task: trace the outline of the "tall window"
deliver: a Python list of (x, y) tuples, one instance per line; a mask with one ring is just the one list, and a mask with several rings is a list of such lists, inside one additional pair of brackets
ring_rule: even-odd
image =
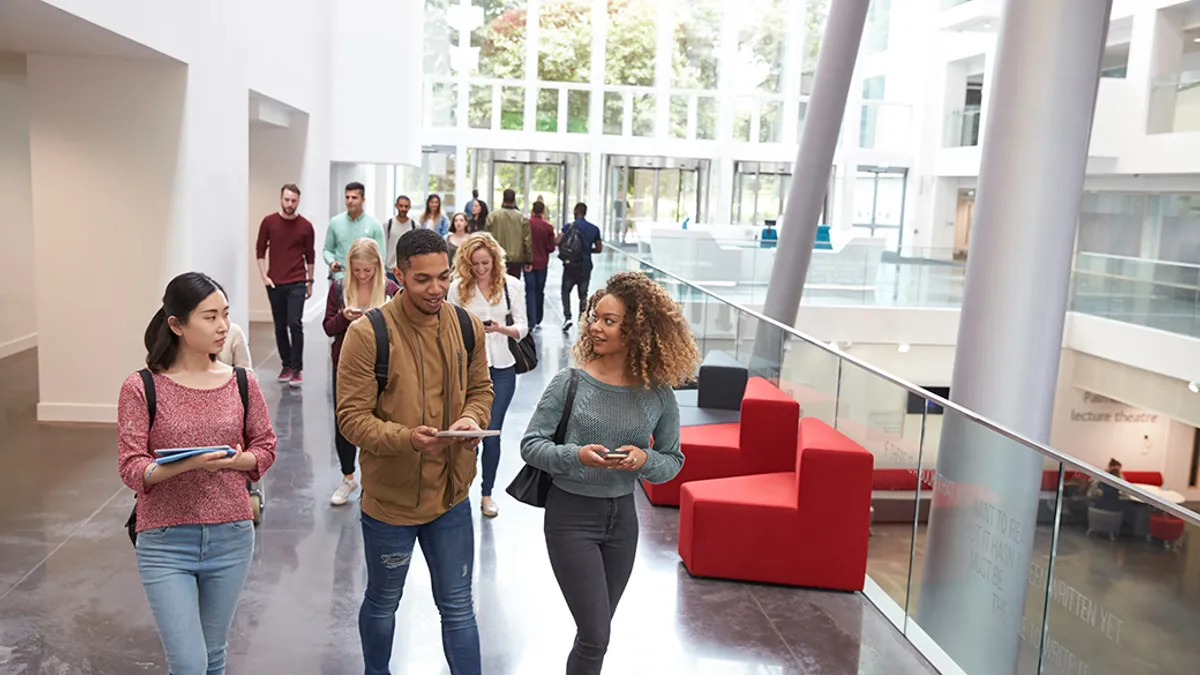
[(675, 88), (688, 89), (716, 89), (718, 84), (720, 39), (722, 19), (721, 0), (679, 0), (675, 7), (674, 52), (672, 56), (673, 78), (672, 84)]
[(527, 29), (527, 10), (525, 0), (472, 0), (473, 5), (483, 7), (483, 24), (471, 33), (471, 46), (479, 48), (478, 71), (483, 76), (501, 79), (525, 79), (525, 48)]
[(539, 14), (538, 79), (546, 81), (576, 82), (581, 83), (588, 82), (590, 73), (592, 40), (591, 5), (590, 0), (541, 0)]
[(739, 88), (775, 93), (781, 92), (784, 55), (785, 28), (787, 24), (787, 0), (744, 0), (744, 9), (741, 13), (742, 20), (738, 35), (738, 53), (734, 81)]
[(424, 25), (423, 64), (424, 73), (430, 75), (449, 75), (451, 71), (451, 49), (458, 48), (459, 36), (458, 30), (450, 27), (447, 16), (447, 10), (451, 2), (457, 4), (457, 0), (425, 0)]
[(871, 54), (887, 50), (889, 40), (891, 0), (870, 0), (863, 38), (863, 49), (866, 54)]
[(653, 0), (608, 0), (608, 25), (605, 50), (605, 83), (611, 85), (625, 85), (650, 86), (654, 84), (655, 73), (657, 9)]

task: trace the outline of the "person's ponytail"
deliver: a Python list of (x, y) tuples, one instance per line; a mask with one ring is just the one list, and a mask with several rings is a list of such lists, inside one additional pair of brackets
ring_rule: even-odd
[(204, 274), (195, 272), (188, 272), (175, 277), (166, 287), (162, 305), (150, 321), (144, 335), (144, 343), (147, 351), (146, 364), (151, 371), (160, 372), (167, 370), (173, 365), (179, 355), (181, 338), (171, 330), (170, 318), (174, 317), (184, 325), (196, 307), (215, 291), (224, 294), (223, 288), (216, 281)]
[(170, 328), (165, 308), (160, 308), (150, 321), (145, 332), (144, 341), (147, 352), (146, 363), (148, 368), (154, 372), (160, 372), (169, 368), (174, 362), (178, 352), (178, 337)]

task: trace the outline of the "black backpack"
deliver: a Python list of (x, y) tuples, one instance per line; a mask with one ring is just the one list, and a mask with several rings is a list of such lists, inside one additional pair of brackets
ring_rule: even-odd
[(558, 254), (560, 259), (567, 263), (574, 263), (578, 262), (582, 259), (583, 249), (583, 243), (581, 234), (577, 224), (572, 223), (564, 233), (561, 241), (558, 246)]
[[(390, 341), (384, 316), (381, 308), (375, 308), (368, 311), (366, 315), (372, 325), (376, 346), (376, 356), (374, 368), (374, 372), (377, 383), (377, 399), (381, 397), (386, 388), (388, 382), (390, 353)], [(456, 312), (469, 365), (471, 362), (475, 346), (475, 335), (470, 313), (466, 310), (456, 305), (452, 305)]]
[[(145, 393), (149, 422), (147, 432), (152, 429), (156, 416), (157, 409), (156, 396), (156, 390), (151, 370), (141, 368), (138, 372), (142, 379)], [(245, 434), (245, 429), (248, 412), (248, 377), (245, 368), (235, 366), (234, 370), (239, 394), (243, 408), (243, 437)], [(137, 537), (136, 502), (125, 525), (132, 543), (136, 546)]]

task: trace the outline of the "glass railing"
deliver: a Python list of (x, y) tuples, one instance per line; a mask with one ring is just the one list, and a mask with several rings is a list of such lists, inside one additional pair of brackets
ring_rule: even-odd
[(969, 107), (962, 109), (957, 109), (948, 114), (945, 123), (945, 130), (944, 147), (973, 147), (979, 145), (980, 135), (981, 109), (977, 107)]
[(1090, 253), (1080, 253), (1076, 256), (1071, 303), (1071, 309), (1075, 311), (1200, 338), (1200, 265)]
[(1173, 75), (1157, 78), (1152, 82), (1148, 110), (1147, 131), (1151, 134), (1191, 132), (1200, 131), (1200, 71), (1185, 71)]
[[(1167, 489), (1128, 482), (1031, 440), (702, 287), (632, 254), (610, 251), (596, 257), (598, 283), (617, 270), (640, 270), (659, 282), (679, 302), (704, 355), (718, 349), (735, 357), (755, 375), (766, 377), (800, 404), (803, 416), (823, 419), (874, 456), (872, 512), (865, 595), (941, 672), (1114, 675), (1193, 672), (1200, 661), (1200, 642), (1193, 637), (1200, 620), (1200, 539), (1195, 542), (1200, 516), (1178, 505), (1183, 497)], [(1132, 477), (1132, 481), (1162, 482), (1154, 475)]]

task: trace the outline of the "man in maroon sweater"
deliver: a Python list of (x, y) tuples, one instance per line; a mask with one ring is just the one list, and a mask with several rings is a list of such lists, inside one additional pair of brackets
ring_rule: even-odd
[(544, 314), (544, 292), (547, 279), (549, 256), (555, 249), (555, 228), (544, 219), (545, 205), (542, 201), (536, 201), (532, 206), (532, 214), (529, 220), (531, 232), (532, 254), (532, 266), (526, 268), (525, 277), (527, 309), (527, 318), (531, 328), (540, 325)]
[[(258, 267), (270, 301), (278, 349), (283, 367), (277, 379), (296, 388), (302, 385), (304, 335), (303, 330), (303, 315), (305, 301), (312, 296), (315, 255), (315, 236), (312, 224), (297, 212), (300, 196), (300, 189), (295, 184), (285, 184), (281, 190), (281, 207), (279, 212), (268, 215), (262, 221), (257, 238), (256, 251)], [(266, 258), (270, 249), (269, 264)]]

